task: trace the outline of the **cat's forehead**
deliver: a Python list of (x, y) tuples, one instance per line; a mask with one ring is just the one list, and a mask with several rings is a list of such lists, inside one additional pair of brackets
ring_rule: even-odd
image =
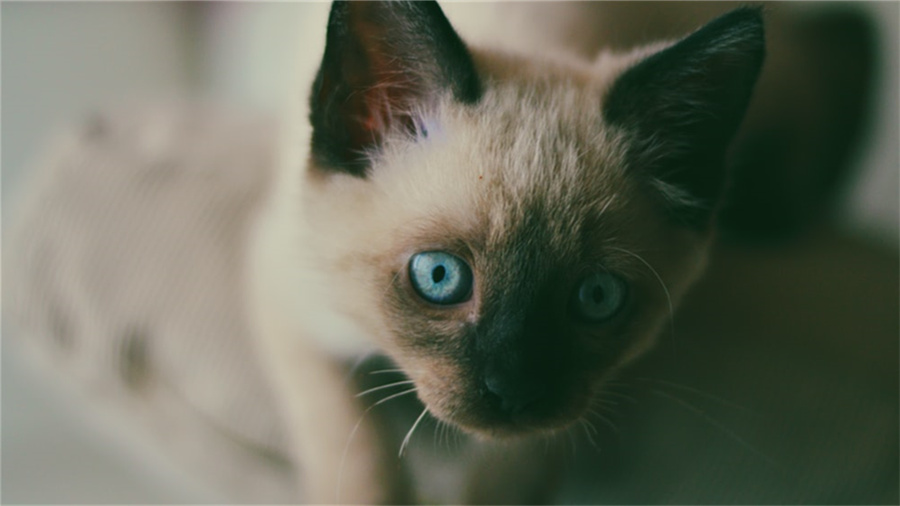
[(387, 195), (397, 190), (396, 201), (406, 203), (410, 220), (417, 214), (478, 234), (486, 247), (498, 247), (512, 238), (523, 236), (520, 229), (529, 228), (528, 236), (543, 244), (569, 241), (603, 212), (613, 211), (629, 185), (624, 172), (620, 135), (603, 124), (601, 113), (601, 92), (594, 87), (574, 83), (537, 81), (505, 83), (490, 87), (477, 106), (462, 106), (449, 102), (421, 116), (421, 133), (415, 143), (401, 143), (396, 150), (388, 149), (384, 159), (385, 174), (378, 174)]

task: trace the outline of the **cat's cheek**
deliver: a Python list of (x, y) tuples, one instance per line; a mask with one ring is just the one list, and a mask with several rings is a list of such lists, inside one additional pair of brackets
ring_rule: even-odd
[(456, 361), (431, 357), (427, 358), (421, 357), (411, 359), (397, 360), (414, 382), (419, 400), (426, 406), (431, 415), (466, 432), (492, 437), (495, 430), (483, 411), (482, 392), (474, 374), (466, 372)]
[(463, 376), (458, 368), (448, 363), (443, 363), (439, 361), (428, 361), (429, 363), (419, 363), (412, 366), (415, 370), (422, 370), (428, 372), (418, 377), (413, 377), (419, 398), (426, 406), (432, 415), (446, 422), (459, 426), (459, 418), (467, 412), (466, 399), (475, 388)]

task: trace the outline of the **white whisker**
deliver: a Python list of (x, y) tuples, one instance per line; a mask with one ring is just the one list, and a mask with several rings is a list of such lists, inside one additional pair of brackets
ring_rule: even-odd
[(674, 337), (675, 333), (674, 324), (674, 309), (669, 290), (668, 289), (659, 273), (644, 259), (639, 255), (625, 249), (614, 247), (609, 248), (631, 256), (643, 263), (652, 273), (656, 278), (665, 293), (668, 305), (670, 328), (671, 335)]
[(342, 454), (339, 466), (335, 492), (335, 502), (340, 503), (339, 497), (342, 481), (344, 467), (349, 447), (355, 435), (367, 414), (375, 407), (383, 403), (395, 398), (418, 391), (415, 387), (398, 393), (393, 394), (378, 401), (367, 408), (362, 414), (354, 426), (349, 435)]
[(605, 407), (614, 407), (619, 405), (619, 403), (608, 399), (598, 398), (594, 400), (594, 403), (601, 405)]
[(358, 398), (374, 392), (393, 387), (401, 385), (405, 385), (414, 383), (414, 380), (405, 380), (401, 381), (390, 383), (371, 388), (359, 393), (354, 397)]
[(612, 390), (608, 388), (603, 391), (601, 395), (607, 395), (617, 397), (626, 400), (636, 405), (638, 401), (635, 398), (619, 392), (612, 391)]
[(589, 413), (596, 417), (602, 422), (609, 427), (615, 433), (620, 436), (621, 435), (619, 429), (612, 421), (612, 420), (595, 410), (591, 409)]
[(355, 435), (369, 410), (367, 409), (355, 424), (349, 435), (342, 454), (339, 466), (338, 474), (335, 491), (335, 502), (340, 504), (340, 493), (342, 482), (344, 466), (349, 447)]
[(383, 370), (378, 370), (369, 372), (368, 374), (372, 375), (373, 374), (378, 374), (399, 373), (404, 373), (404, 370), (400, 369), (381, 369)]
[(370, 358), (378, 352), (376, 350), (372, 350), (360, 356), (353, 364), (349, 369), (345, 377), (345, 380), (350, 381), (359, 368)]
[(451, 425), (444, 421), (437, 418), (437, 425), (439, 433), (438, 445), (442, 447), (446, 447), (449, 452), (452, 449), (450, 437)]
[(388, 283), (386, 287), (383, 291), (382, 293), (382, 297), (385, 297), (387, 294), (395, 285), (396, 280), (400, 277), (402, 271), (398, 271), (392, 278), (390, 283)]
[(665, 392), (651, 387), (650, 390), (654, 393), (675, 402), (704, 420), (750, 452), (776, 469), (783, 470), (782, 466), (770, 457), (758, 450), (745, 440), (713, 418), (709, 415), (688, 402)]
[(584, 432), (592, 447), (600, 449), (595, 441), (592, 436), (592, 432), (597, 433), (597, 429), (588, 421), (583, 418), (579, 420), (580, 425), (584, 428)]
[(648, 382), (653, 382), (661, 386), (666, 386), (692, 393), (709, 400), (719, 403), (720, 405), (736, 409), (758, 417), (760, 414), (745, 406), (726, 400), (714, 395), (690, 386), (666, 380), (655, 378), (637, 378), (638, 380)]
[(412, 388), (407, 390), (393, 394), (380, 400), (369, 407), (366, 411), (367, 413), (371, 409), (383, 403), (395, 398), (411, 393), (416, 392), (418, 388)]
[(418, 425), (427, 413), (428, 411), (426, 406), (422, 412), (416, 420), (402, 441), (398, 455), (398, 458), (402, 458), (402, 457), (414, 431)]

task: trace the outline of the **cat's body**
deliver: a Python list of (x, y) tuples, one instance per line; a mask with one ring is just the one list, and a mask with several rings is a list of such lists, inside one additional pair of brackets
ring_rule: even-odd
[(258, 349), (278, 397), (307, 498), (316, 502), (395, 502), (416, 499), (396, 454), (407, 442), (389, 436), (371, 403), (363, 403), (347, 380), (347, 366), (374, 352), (387, 355), (409, 380), (386, 393), (414, 392), (425, 406), (411, 429), (427, 415), (482, 437), (516, 441), (481, 455), (484, 471), (456, 500), (525, 501), (544, 499), (552, 481), (543, 468), (551, 460), (528, 456), (534, 441), (586, 418), (617, 371), (651, 348), (687, 289), (702, 273), (726, 176), (724, 153), (741, 120), (764, 55), (762, 23), (758, 9), (736, 10), (676, 45), (659, 44), (624, 54), (605, 53), (594, 61), (526, 57), (465, 47), (434, 3), (366, 3), (333, 5), (325, 54), (310, 99), (311, 130), (303, 127), (307, 114), (296, 114), (299, 124), (285, 136), (286, 153), (251, 240), (248, 306), (257, 331)]

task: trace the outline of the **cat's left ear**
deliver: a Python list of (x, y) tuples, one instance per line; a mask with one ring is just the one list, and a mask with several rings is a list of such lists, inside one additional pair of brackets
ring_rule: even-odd
[(447, 94), (462, 103), (475, 103), (481, 96), (481, 86), (468, 50), (435, 1), (346, 1), (338, 0), (333, 3), (328, 23), (326, 48), (310, 99), (310, 119), (313, 127), (312, 154), (319, 168), (364, 177), (369, 167), (370, 156), (379, 150), (386, 134), (396, 129), (417, 130), (414, 115)]
[(764, 59), (765, 47), (761, 8), (744, 7), (723, 15), (674, 45), (650, 56), (625, 72), (613, 83), (604, 101), (603, 116), (606, 122), (628, 131), (627, 158), (629, 170), (640, 175), (656, 189), (678, 221), (701, 229), (708, 224), (724, 190), (726, 174), (725, 165), (726, 151), (743, 118)]

